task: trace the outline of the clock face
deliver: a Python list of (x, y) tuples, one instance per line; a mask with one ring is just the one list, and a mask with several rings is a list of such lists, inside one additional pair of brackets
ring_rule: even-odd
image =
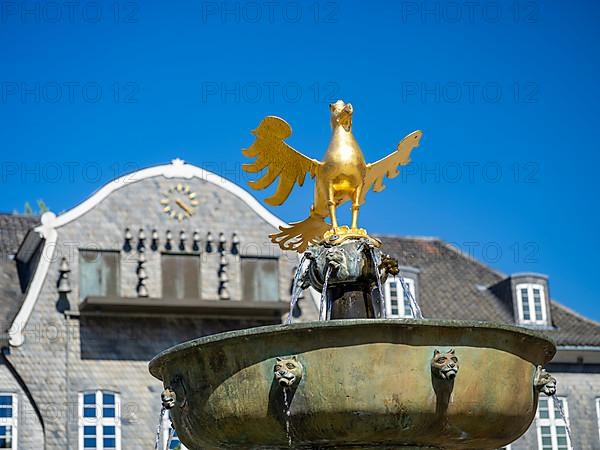
[(169, 189), (164, 195), (160, 202), (163, 208), (163, 212), (167, 214), (170, 217), (179, 221), (180, 222), (191, 217), (195, 212), (196, 208), (198, 205), (197, 194), (191, 190), (190, 186), (179, 183), (177, 185)]

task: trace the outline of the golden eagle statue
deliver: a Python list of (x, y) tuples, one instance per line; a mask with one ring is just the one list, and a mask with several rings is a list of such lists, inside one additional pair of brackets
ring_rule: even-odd
[[(418, 146), (423, 132), (417, 130), (405, 137), (398, 145), (396, 151), (376, 162), (367, 164), (360, 148), (352, 133), (353, 106), (340, 100), (330, 105), (332, 137), (323, 161), (312, 159), (295, 150), (284, 141), (292, 134), (291, 126), (281, 118), (270, 116), (264, 118), (256, 129), (251, 132), (257, 137), (253, 145), (241, 151), (245, 156), (256, 159), (251, 163), (242, 165), (244, 170), (255, 174), (266, 168), (264, 175), (255, 181), (249, 182), (250, 187), (258, 190), (267, 188), (279, 177), (275, 193), (264, 201), (274, 206), (283, 204), (290, 194), (295, 183), (302, 187), (307, 173), (315, 180), (315, 194), (309, 217), (304, 220), (280, 228), (280, 232), (270, 235), (272, 242), (277, 244), (284, 250), (295, 250), (303, 253), (311, 243), (326, 242), (336, 244), (350, 237), (369, 237), (364, 229), (358, 229), (358, 213), (367, 193), (371, 189), (378, 192), (384, 189), (383, 181), (384, 177), (392, 178), (398, 175), (398, 166), (409, 164), (411, 151)], [(336, 208), (347, 201), (351, 201), (352, 220), (351, 227), (337, 225)], [(329, 215), (331, 224), (324, 221)]]

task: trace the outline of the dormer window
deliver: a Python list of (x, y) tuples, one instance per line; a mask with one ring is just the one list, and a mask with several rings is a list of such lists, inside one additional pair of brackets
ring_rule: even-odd
[[(384, 292), (386, 307), (386, 314), (387, 318), (407, 318), (414, 317), (411, 305), (409, 294), (414, 298), (416, 298), (415, 280), (411, 278), (403, 278), (404, 285), (398, 277), (389, 277), (384, 286)], [(409, 291), (405, 292), (404, 286)]]
[(547, 320), (546, 301), (544, 293), (544, 288), (541, 284), (527, 283), (523, 283), (516, 286), (519, 317), (521, 323), (527, 324), (547, 325)]

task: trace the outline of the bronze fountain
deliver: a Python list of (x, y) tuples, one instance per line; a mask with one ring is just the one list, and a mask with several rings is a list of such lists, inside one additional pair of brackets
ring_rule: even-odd
[[(150, 362), (150, 372), (164, 383), (163, 406), (170, 409), (173, 424), (182, 443), (190, 450), (209, 449), (345, 448), (366, 449), (495, 449), (514, 441), (528, 429), (535, 415), (539, 394), (554, 395), (557, 381), (541, 368), (555, 356), (555, 345), (541, 333), (519, 327), (481, 322), (420, 319), (416, 303), (416, 319), (386, 319), (381, 283), (399, 273), (397, 262), (380, 250), (380, 242), (358, 227), (358, 212), (368, 190), (382, 191), (384, 178), (398, 175), (398, 166), (408, 164), (411, 151), (420, 144), (421, 131), (415, 131), (403, 139), (391, 155), (368, 165), (352, 133), (353, 106), (340, 101), (330, 105), (333, 134), (323, 162), (308, 158), (287, 145), (284, 140), (291, 135), (291, 127), (279, 117), (266, 117), (253, 132), (257, 140), (242, 153), (256, 159), (243, 167), (253, 173), (267, 169), (263, 177), (249, 184), (256, 189), (264, 189), (279, 179), (275, 194), (265, 201), (273, 206), (284, 203), (295, 184), (302, 185), (308, 172), (315, 181), (315, 197), (308, 219), (282, 228), (270, 238), (283, 249), (303, 252), (296, 283), (298, 290), (310, 287), (322, 292), (320, 321), (278, 325), (223, 333), (185, 342), (161, 353)], [(338, 225), (335, 208), (350, 200), (353, 220), (350, 227)]]

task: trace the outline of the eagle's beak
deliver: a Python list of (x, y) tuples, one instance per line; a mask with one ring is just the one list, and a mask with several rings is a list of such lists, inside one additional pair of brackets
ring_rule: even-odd
[(352, 122), (352, 118), (353, 108), (351, 104), (346, 104), (345, 106), (340, 113), (337, 120), (339, 124), (343, 126), (346, 131), (349, 132), (351, 128)]

